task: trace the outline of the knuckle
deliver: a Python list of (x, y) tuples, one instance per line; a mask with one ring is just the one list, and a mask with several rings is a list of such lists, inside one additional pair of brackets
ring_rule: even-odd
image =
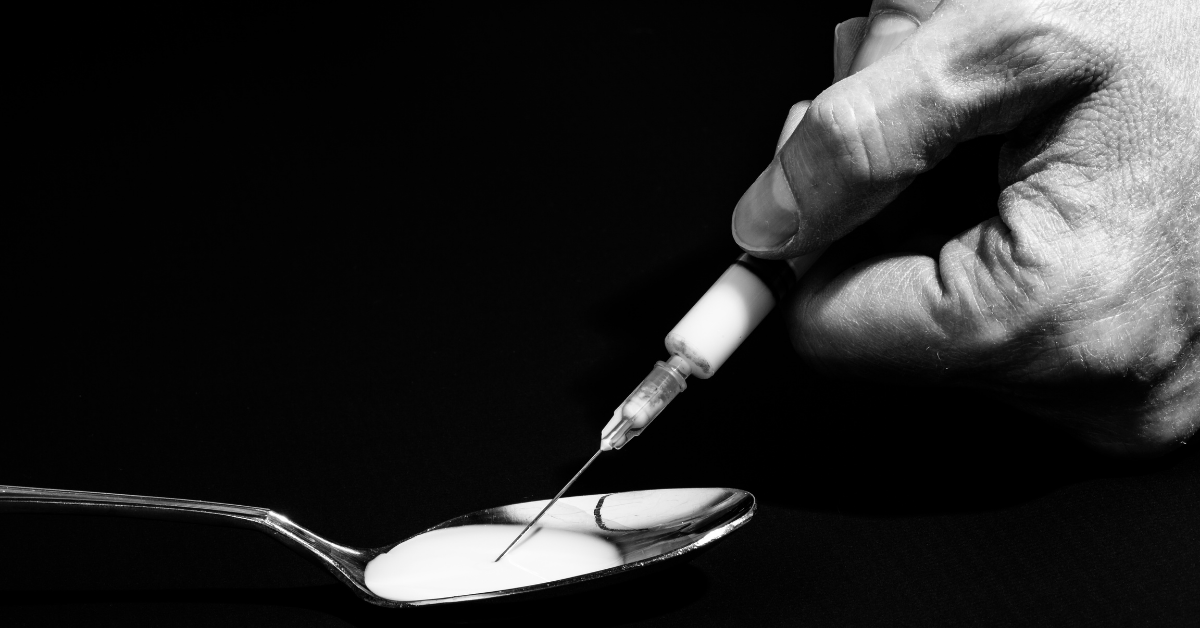
[[(946, 243), (939, 253), (939, 278), (942, 285), (943, 294), (934, 313), (946, 336), (965, 346), (986, 350), (1008, 345), (1021, 332), (1020, 324), (1029, 312), (1048, 300), (1049, 287), (1045, 280), (1046, 265), (1036, 247), (1031, 253), (1021, 253), (1022, 244), (1016, 240), (1008, 226), (999, 218), (992, 218)], [(1030, 263), (1029, 257), (1035, 257), (1036, 261)]]
[(839, 89), (835, 86), (813, 102), (805, 118), (810, 120), (811, 139), (816, 142), (822, 157), (829, 160), (832, 169), (846, 186), (862, 186), (877, 183), (888, 170), (889, 154), (888, 147), (881, 134), (878, 118), (870, 101), (851, 90)]
[(1200, 289), (1176, 273), (1161, 270), (1170, 261), (1143, 259), (1097, 230), (1074, 231), (1070, 238), (1029, 244), (1031, 230), (1021, 225), (1021, 212), (1040, 206), (1044, 218), (1052, 201), (1030, 193), (1027, 198), (1009, 198), (1008, 222), (997, 217), (951, 241), (940, 251), (939, 270), (943, 292), (933, 315), (952, 342), (978, 358), (978, 366), (993, 384), (1004, 388), (1038, 414), (1074, 427), (1093, 445), (1120, 453), (1146, 453), (1172, 445), (1197, 430), (1200, 420), (1200, 315)]

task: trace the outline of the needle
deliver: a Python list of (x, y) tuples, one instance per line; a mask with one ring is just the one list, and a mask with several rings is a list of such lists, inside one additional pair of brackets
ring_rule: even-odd
[(497, 562), (515, 546), (516, 544), (543, 515), (549, 510), (600, 454), (605, 450), (601, 449), (596, 452), (558, 493), (521, 532), (514, 540), (497, 558), (494, 562)]

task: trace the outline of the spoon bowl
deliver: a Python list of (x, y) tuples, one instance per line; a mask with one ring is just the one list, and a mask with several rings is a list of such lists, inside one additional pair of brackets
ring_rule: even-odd
[(449, 597), (402, 601), (380, 597), (367, 586), (365, 575), (368, 563), (404, 542), (428, 532), (461, 526), (505, 524), (525, 526), (550, 500), (541, 500), (486, 509), (453, 518), (401, 541), (378, 548), (356, 548), (333, 543), (291, 521), (283, 515), (265, 508), (181, 499), (0, 485), (0, 512), (53, 512), (73, 514), (130, 516), (203, 522), (252, 528), (268, 534), (326, 568), (364, 600), (380, 606), (397, 608), (498, 599), (523, 599), (559, 594), (604, 584), (643, 573), (647, 570), (690, 558), (748, 522), (757, 508), (753, 495), (745, 491), (723, 488), (668, 489), (567, 497), (561, 499), (543, 517), (537, 527), (598, 536), (615, 547), (621, 558), (618, 566), (528, 586)]

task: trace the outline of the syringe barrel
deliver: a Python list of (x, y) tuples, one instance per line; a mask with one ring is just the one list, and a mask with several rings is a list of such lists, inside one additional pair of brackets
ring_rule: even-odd
[(669, 333), (664, 341), (670, 354), (686, 359), (692, 374), (702, 379), (711, 377), (757, 326), (820, 253), (786, 261), (762, 260), (743, 253), (719, 278)]
[(602, 431), (601, 449), (620, 449), (631, 439), (639, 435), (679, 393), (686, 389), (687, 363), (679, 357), (673, 357), (667, 362), (658, 361), (651, 372), (614, 412), (613, 416)]

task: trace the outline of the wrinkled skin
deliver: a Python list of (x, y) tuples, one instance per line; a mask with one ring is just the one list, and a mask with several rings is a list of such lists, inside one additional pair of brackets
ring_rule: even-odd
[(886, 255), (847, 267), (822, 259), (804, 279), (788, 310), (795, 348), (824, 370), (877, 377), (901, 376), (997, 390), (1014, 404), (1064, 425), (1098, 448), (1122, 454), (1153, 454), (1177, 447), (1200, 427), (1200, 1), (1177, 0), (1131, 3), (1114, 0), (876, 0), (870, 16), (838, 25), (835, 85), (791, 110), (775, 160), (739, 202), (733, 219), (734, 239), (753, 255), (783, 259), (819, 250), (876, 215), (915, 178), (947, 157), (956, 144), (981, 135), (1006, 134), (997, 169), (1002, 189), (995, 216), (947, 241), (936, 255)]

